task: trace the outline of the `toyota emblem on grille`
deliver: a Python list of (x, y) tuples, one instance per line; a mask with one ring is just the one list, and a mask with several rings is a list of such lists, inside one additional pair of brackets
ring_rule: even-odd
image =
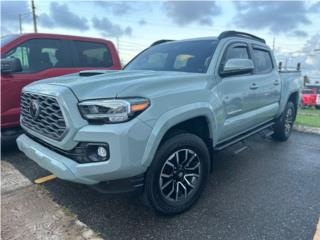
[(38, 117), (40, 112), (40, 108), (39, 101), (37, 100), (32, 100), (30, 103), (29, 108), (30, 114), (35, 121)]

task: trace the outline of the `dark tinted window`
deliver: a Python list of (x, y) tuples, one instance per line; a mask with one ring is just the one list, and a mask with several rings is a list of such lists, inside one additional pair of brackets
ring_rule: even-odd
[(140, 54), (125, 67), (126, 70), (143, 70), (166, 71), (178, 71), (185, 72), (204, 73), (207, 71), (209, 64), (217, 44), (217, 41), (213, 40), (193, 40), (195, 41), (174, 42), (166, 43), (157, 45), (150, 48)]
[(78, 60), (77, 67), (112, 67), (113, 63), (112, 58), (112, 56), (108, 48), (105, 44), (89, 42), (79, 41), (74, 41), (77, 57), (78, 55)]
[(272, 71), (273, 67), (273, 65), (270, 53), (268, 51), (260, 49), (253, 49), (253, 52), (255, 60), (255, 66), (257, 73), (267, 73)]
[(33, 39), (23, 43), (15, 48), (11, 50), (6, 54), (5, 58), (17, 58), (21, 61), (22, 69), (22, 73), (29, 73), (42, 71), (51, 68), (71, 67), (72, 65), (71, 61), (68, 58), (68, 53), (63, 48), (62, 44), (62, 40), (46, 39)]

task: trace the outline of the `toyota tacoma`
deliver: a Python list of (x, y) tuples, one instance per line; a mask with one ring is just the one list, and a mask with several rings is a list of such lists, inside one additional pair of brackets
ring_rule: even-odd
[(274, 139), (278, 141), (288, 140), (296, 116), (301, 82), (299, 69), (292, 71), (279, 70), (272, 52), (263, 39), (247, 33), (228, 31), (222, 33), (217, 37), (213, 37), (175, 41), (159, 41), (139, 54), (121, 71), (87, 71), (44, 80), (24, 87), (21, 98), (21, 125), (25, 131), (17, 140), (18, 148), (38, 164), (59, 178), (88, 185), (103, 192), (140, 192), (144, 202), (159, 213), (170, 215), (181, 213), (191, 207), (199, 198), (205, 187), (211, 168), (211, 160), (215, 151), (221, 150), (263, 130), (271, 132)]

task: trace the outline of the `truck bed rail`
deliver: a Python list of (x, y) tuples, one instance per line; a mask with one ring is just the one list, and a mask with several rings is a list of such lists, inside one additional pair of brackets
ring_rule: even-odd
[(283, 73), (284, 72), (298, 72), (296, 71), (300, 72), (301, 70), (301, 63), (297, 63), (297, 66), (295, 67), (287, 67), (287, 65), (284, 69), (283, 67), (282, 64), (283, 66), (282, 62), (279, 62), (278, 67), (279, 72)]

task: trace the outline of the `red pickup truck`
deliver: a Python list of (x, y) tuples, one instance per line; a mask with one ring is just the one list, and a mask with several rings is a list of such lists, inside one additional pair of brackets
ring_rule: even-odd
[(317, 93), (315, 89), (306, 88), (302, 90), (301, 94), (301, 106), (304, 107), (310, 106), (311, 107), (316, 106), (317, 94)]
[(43, 79), (78, 72), (82, 70), (100, 69), (111, 70), (121, 70), (121, 65), (120, 60), (114, 45), (111, 41), (101, 39), (51, 34), (22, 34), (20, 35), (9, 35), (1, 38), (1, 143), (9, 143), (21, 133), (21, 128), (19, 127), (20, 99), (21, 89), (31, 82)]

